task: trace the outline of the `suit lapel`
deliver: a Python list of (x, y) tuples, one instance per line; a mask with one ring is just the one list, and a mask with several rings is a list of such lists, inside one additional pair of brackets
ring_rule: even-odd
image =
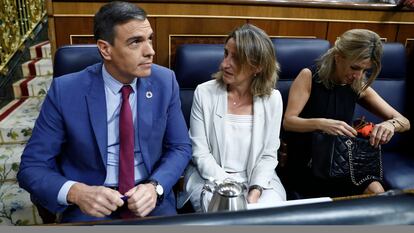
[(251, 148), (247, 170), (248, 172), (248, 177), (251, 177), (251, 173), (253, 169), (253, 167), (252, 166), (256, 164), (256, 161), (260, 152), (261, 154), (260, 149), (262, 149), (265, 142), (265, 137), (264, 139), (265, 132), (262, 132), (266, 130), (265, 125), (266, 123), (264, 117), (264, 107), (262, 99), (259, 97), (254, 97), (253, 106), (253, 124), (251, 144)]
[(86, 98), (90, 119), (94, 133), (99, 149), (103, 162), (106, 168), (107, 162), (107, 114), (105, 93), (104, 84), (101, 71), (102, 66), (97, 66), (97, 76), (92, 78), (93, 79), (90, 91)]
[(218, 88), (217, 94), (217, 98), (213, 101), (216, 101), (215, 108), (214, 121), (213, 121), (215, 132), (217, 138), (218, 148), (219, 152), (220, 166), (223, 166), (224, 160), (225, 145), (224, 141), (225, 135), (225, 116), (227, 112), (227, 92), (226, 90), (222, 88)]
[(147, 146), (151, 133), (152, 127), (153, 118), (152, 111), (153, 113), (152, 106), (153, 98), (160, 98), (160, 96), (154, 96), (160, 93), (154, 93), (153, 87), (152, 87), (150, 78), (138, 78), (137, 83), (137, 91), (138, 89), (137, 98), (137, 111), (138, 129), (135, 134), (136, 137), (138, 137), (139, 146), (143, 157), (143, 160), (149, 174), (151, 174), (151, 163)]

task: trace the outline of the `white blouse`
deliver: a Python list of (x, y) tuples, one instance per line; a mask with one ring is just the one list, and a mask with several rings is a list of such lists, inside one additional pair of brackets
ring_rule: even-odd
[(226, 149), (224, 153), (224, 171), (232, 173), (237, 172), (245, 172), (247, 169), (247, 165), (251, 149), (251, 143), (253, 124), (253, 115), (242, 115), (226, 114), (225, 119), (225, 147)]

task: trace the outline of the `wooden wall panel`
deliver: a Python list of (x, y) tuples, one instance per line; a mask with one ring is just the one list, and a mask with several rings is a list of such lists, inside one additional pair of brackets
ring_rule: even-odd
[[(267, 4), (264, 0), (258, 1), (254, 0), (248, 1), (229, 0), (226, 5), (223, 0), (221, 4), (205, 1), (198, 0), (184, 3), (172, 0), (167, 1), (135, 0), (137, 4), (147, 11), (150, 16), (158, 15), (165, 16), (170, 16), (175, 15), (186, 16), (190, 15), (197, 16), (204, 15), (222, 17), (230, 16), (241, 17), (258, 17), (288, 19), (317, 19), (329, 20), (333, 19), (351, 21), (355, 20), (376, 22), (381, 21), (393, 22), (412, 21), (414, 16), (410, 10), (398, 11), (392, 8), (392, 4), (385, 8), (377, 6), (379, 4), (374, 4), (370, 7), (343, 7), (342, 3), (333, 3), (337, 6), (326, 7), (323, 0), (315, 1), (307, 1), (309, 4), (294, 4), (288, 3), (295, 1), (285, 0), (280, 0), (280, 4)], [(52, 1), (54, 14), (70, 14), (93, 15), (105, 1), (77, 1), (69, 0), (66, 2), (61, 0), (57, 1)], [(295, 2), (303, 2), (299, 0)]]
[(70, 44), (95, 44), (95, 40), (93, 35), (71, 35), (70, 38)]
[[(54, 17), (55, 25), (56, 43), (59, 47), (64, 45), (75, 44), (94, 44), (95, 42), (93, 35), (93, 17), (86, 16), (84, 17)], [(154, 18), (148, 18), (151, 25), (152, 25), (154, 32), (155, 32), (154, 26), (156, 25)], [(156, 49), (156, 34), (154, 33), (153, 44), (155, 51)], [(156, 59), (153, 60), (156, 61)]]
[(70, 35), (93, 35), (93, 17), (55, 17), (55, 27), (56, 39), (56, 43), (59, 47), (63, 45), (70, 45)]
[(312, 37), (316, 38), (325, 39), (327, 34), (327, 30), (328, 22), (296, 21), (274, 20), (257, 20), (253, 19), (247, 21), (261, 28), (266, 31), (269, 36), (274, 37), (280, 36), (285, 37)]
[(48, 38), (50, 42), (51, 48), (51, 53), (53, 59), (54, 57), (54, 53), (56, 50), (56, 40), (55, 25), (55, 21), (54, 17), (49, 17), (48, 20)]
[[(378, 8), (375, 4), (366, 8), (350, 7), (325, 7), (322, 3), (318, 5), (295, 4), (291, 5), (285, 1), (276, 4), (269, 4), (257, 3), (253, 0), (248, 2), (236, 1), (231, 4), (219, 4), (215, 2), (202, 2), (148, 1), (135, 1), (148, 12), (154, 32), (154, 48), (156, 52), (154, 62), (167, 67), (173, 60), (176, 47), (183, 43), (220, 43), (225, 36), (236, 27), (248, 22), (252, 23), (263, 29), (272, 37), (314, 37), (329, 40), (332, 44), (341, 33), (352, 28), (365, 28), (375, 31), (390, 42), (397, 41), (405, 44), (407, 39), (414, 37), (414, 14), (407, 10), (397, 11), (387, 8)], [(58, 1), (48, 0), (48, 12), (50, 32), (49, 36), (53, 48), (69, 44), (71, 34), (73, 43), (90, 43), (92, 38), (84, 35), (92, 35), (93, 16), (104, 2), (64, 1)], [(407, 52), (412, 50), (413, 39), (408, 41)], [(413, 60), (410, 56), (409, 60)]]
[[(405, 44), (407, 43), (407, 39), (412, 40), (414, 40), (414, 25), (399, 25), (398, 35), (397, 36), (396, 41), (400, 42), (401, 43)], [(414, 15), (414, 12), (413, 13)]]
[(381, 38), (385, 38), (387, 42), (392, 42), (396, 40), (397, 32), (397, 25), (391, 24), (372, 24), (344, 22), (330, 22), (328, 28), (327, 38), (326, 39), (328, 40), (333, 44), (338, 36), (342, 34), (344, 32), (350, 29), (360, 28), (365, 29), (371, 30), (377, 33), (378, 33)]
[(208, 36), (225, 36), (236, 27), (248, 22), (243, 19), (225, 19), (203, 18), (194, 18), (190, 19), (186, 18), (157, 18), (156, 22), (156, 26), (157, 44), (158, 44), (157, 51), (158, 55), (156, 55), (158, 64), (168, 67), (170, 62), (169, 52), (171, 48), (171, 37), (192, 37), (197, 38), (201, 35)]
[[(407, 83), (409, 87), (408, 87), (410, 90), (414, 90), (414, 25), (400, 25), (397, 37), (397, 41), (405, 45), (407, 54), (407, 68), (408, 76)], [(411, 107), (410, 113), (412, 114), (410, 119), (414, 119), (414, 111)], [(411, 99), (414, 99), (414, 93), (412, 92), (410, 93)]]

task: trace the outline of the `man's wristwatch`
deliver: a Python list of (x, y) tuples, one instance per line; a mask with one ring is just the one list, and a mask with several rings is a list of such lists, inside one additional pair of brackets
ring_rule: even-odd
[(154, 180), (150, 180), (146, 183), (149, 183), (153, 185), (154, 185), (157, 196), (157, 202), (162, 201), (164, 196), (164, 190), (162, 186), (157, 182), (159, 181)]

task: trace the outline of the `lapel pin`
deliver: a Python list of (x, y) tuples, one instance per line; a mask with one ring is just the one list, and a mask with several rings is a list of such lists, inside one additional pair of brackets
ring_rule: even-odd
[(153, 95), (151, 91), (147, 91), (146, 94), (146, 98), (148, 98), (148, 99), (152, 98)]

